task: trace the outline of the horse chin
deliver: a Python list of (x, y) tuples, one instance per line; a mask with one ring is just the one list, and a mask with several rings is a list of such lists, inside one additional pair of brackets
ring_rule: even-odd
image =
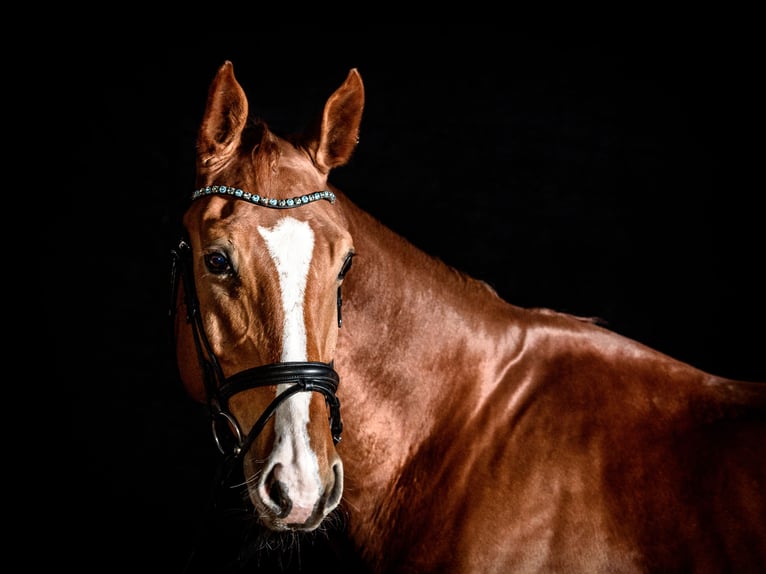
[(275, 533), (294, 532), (310, 532), (316, 530), (324, 521), (326, 514), (318, 511), (313, 512), (302, 522), (291, 522), (289, 516), (287, 519), (277, 516), (270, 510), (259, 504), (256, 507), (258, 517), (262, 526)]

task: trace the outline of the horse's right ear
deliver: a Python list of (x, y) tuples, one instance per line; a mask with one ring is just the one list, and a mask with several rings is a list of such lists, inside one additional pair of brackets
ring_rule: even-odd
[(328, 99), (325, 105), (319, 126), (308, 146), (313, 155), (316, 166), (324, 173), (328, 173), (332, 168), (343, 165), (348, 162), (358, 142), (359, 131), (364, 104), (364, 89), (360, 74), (357, 69), (353, 67), (349, 72), (344, 82)]
[(248, 116), (248, 102), (244, 91), (235, 78), (232, 62), (226, 61), (219, 69), (210, 86), (205, 110), (197, 139), (197, 149), (200, 166), (208, 166), (228, 157), (237, 147)]

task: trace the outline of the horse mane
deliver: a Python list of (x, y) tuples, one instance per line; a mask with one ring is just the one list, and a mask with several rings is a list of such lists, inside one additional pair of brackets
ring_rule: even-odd
[(536, 308), (530, 308), (530, 311), (546, 315), (567, 317), (575, 320), (581, 322), (593, 324), (601, 326), (608, 326), (608, 321), (598, 316), (582, 316), (569, 313), (548, 308), (538, 307)]

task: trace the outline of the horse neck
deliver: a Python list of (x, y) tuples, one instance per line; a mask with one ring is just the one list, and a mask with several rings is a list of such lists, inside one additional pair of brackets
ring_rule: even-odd
[[(440, 260), (425, 253), (345, 200), (344, 209), (357, 254), (343, 288), (343, 320), (336, 357), (341, 380), (340, 393), (343, 406), (344, 427), (343, 454), (351, 481), (356, 472), (364, 473), (364, 489), (372, 494), (375, 481), (385, 489), (408, 458), (435, 430), (436, 421), (444, 422), (444, 412), (455, 413), (455, 424), (463, 424), (471, 409), (488, 390), (481, 385), (490, 385), (505, 356), (511, 356), (518, 341), (511, 316), (517, 309), (501, 300), (487, 285), (453, 269)], [(477, 379), (478, 365), (485, 376), (484, 381)]]

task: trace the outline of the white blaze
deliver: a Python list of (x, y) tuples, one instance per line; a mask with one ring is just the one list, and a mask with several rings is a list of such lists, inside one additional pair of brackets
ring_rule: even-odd
[[(307, 361), (306, 345), (307, 337), (304, 319), (304, 302), (308, 273), (313, 251), (314, 235), (308, 223), (287, 216), (272, 228), (258, 227), (259, 232), (264, 239), (278, 274), (282, 307), (284, 312), (282, 361)], [(294, 395), (279, 407), (275, 415), (276, 442), (270, 459), (271, 465), (282, 464), (279, 479), (286, 487), (293, 502), (293, 518), (297, 521), (307, 517), (321, 492), (317, 460), (311, 450), (306, 430), (309, 418), (309, 405), (311, 393), (304, 392)], [(277, 386), (277, 395), (288, 388), (289, 384)]]
[(309, 224), (287, 216), (272, 228), (257, 228), (265, 241), (278, 273), (284, 315), (282, 361), (306, 361), (306, 333), (304, 319), (304, 299), (308, 273), (313, 251), (314, 236)]

